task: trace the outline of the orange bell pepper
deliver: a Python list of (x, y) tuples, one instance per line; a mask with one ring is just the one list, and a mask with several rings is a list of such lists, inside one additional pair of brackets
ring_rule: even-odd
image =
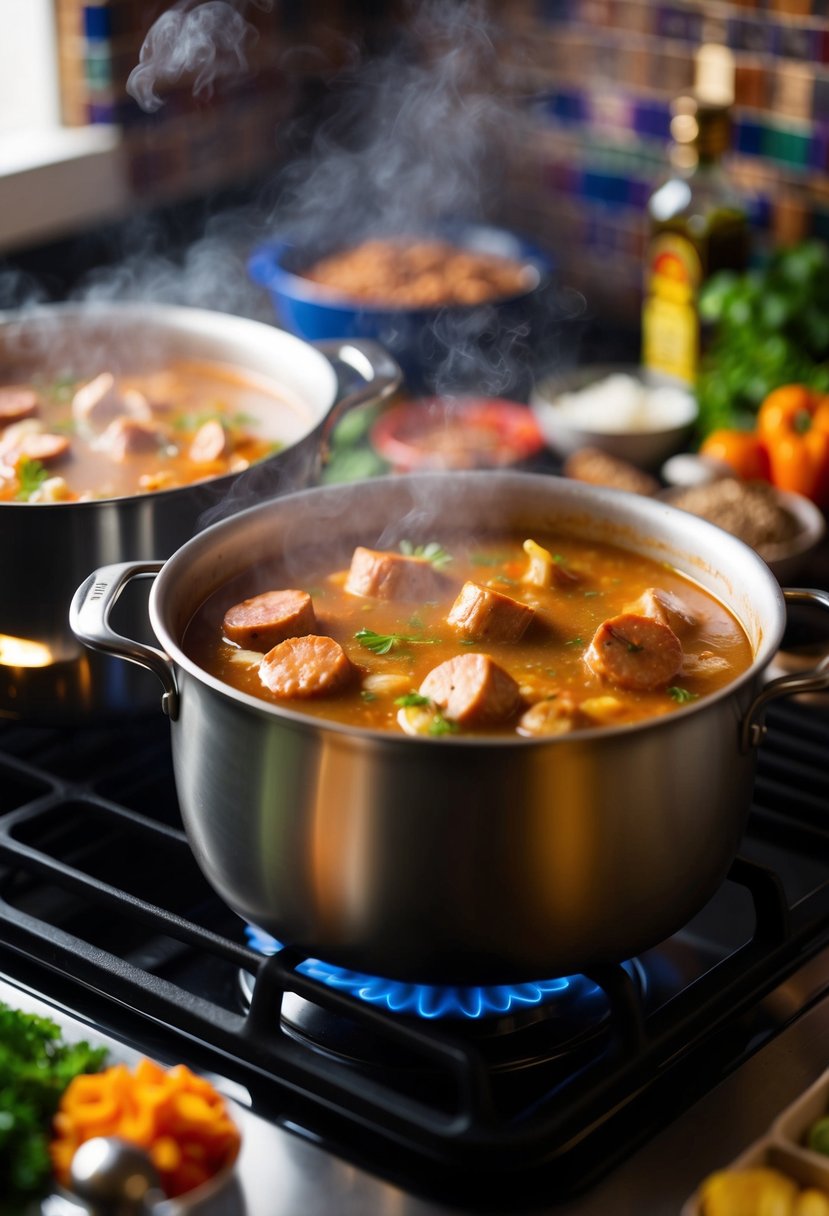
[(776, 487), (804, 495), (820, 506), (829, 506), (829, 397), (799, 383), (776, 388), (765, 400), (758, 411), (757, 432), (768, 448), (772, 482)]
[(737, 477), (744, 480), (756, 480), (769, 481), (771, 475), (769, 455), (765, 442), (756, 432), (732, 429), (719, 429), (710, 433), (703, 442), (700, 448), (700, 454), (721, 461), (729, 466)]

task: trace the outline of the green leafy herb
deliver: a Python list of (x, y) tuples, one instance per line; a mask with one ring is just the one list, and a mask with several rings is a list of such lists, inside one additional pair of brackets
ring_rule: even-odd
[(428, 561), (438, 569), (443, 568), (453, 560), (452, 555), (445, 550), (438, 542), (429, 542), (424, 545), (413, 545), (409, 540), (402, 540), (399, 545), (401, 553), (407, 556), (422, 558)]
[(429, 734), (435, 736), (440, 736), (457, 732), (458, 728), (456, 723), (447, 719), (438, 711), (429, 726)]
[(584, 598), (594, 598), (602, 594), (597, 590), (588, 590), (583, 592)]
[(638, 653), (644, 650), (644, 646), (628, 640), (627, 647), (627, 651), (630, 653)]
[(681, 704), (685, 704), (697, 699), (699, 694), (678, 686), (670, 686), (667, 690), (669, 696), (675, 701)]
[(0, 1002), (0, 1198), (0, 1212), (16, 1213), (47, 1191), (51, 1181), (51, 1167), (48, 1149), (52, 1120), (63, 1092), (71, 1080), (78, 1074), (98, 1071), (105, 1061), (106, 1049), (92, 1047), (86, 1042), (68, 1044), (63, 1041), (60, 1027), (48, 1018), (15, 1010)]
[(761, 265), (741, 274), (723, 271), (711, 277), (701, 290), (699, 304), (702, 318), (711, 335), (696, 387), (700, 410), (699, 430), (702, 437), (718, 427), (752, 428), (760, 405), (770, 391), (787, 383), (804, 383), (822, 392), (829, 391), (829, 247), (819, 240), (810, 240), (776, 251)]
[(363, 689), (360, 693), (360, 698), (366, 702), (372, 702), (377, 700), (377, 695), (373, 692), (367, 689)]
[(514, 587), (518, 585), (516, 580), (504, 574), (501, 574), (492, 579), (491, 582), (495, 582), (512, 587)]
[(506, 560), (505, 556), (497, 555), (491, 555), (482, 553), (471, 555), (470, 560), (472, 564), (480, 566), (487, 566), (492, 567), (502, 565)]
[(399, 707), (416, 707), (425, 706), (430, 703), (428, 698), (416, 692), (411, 692), (395, 699), (394, 704)]
[(19, 484), (16, 499), (20, 501), (29, 501), (33, 493), (40, 488), (49, 475), (47, 470), (40, 461), (23, 458), (19, 462), (17, 468)]
[(379, 655), (387, 654), (401, 644), (434, 644), (437, 639), (400, 634), (393, 634), (383, 635), (363, 627), (354, 634), (354, 638), (365, 648)]
[(579, 635), (567, 641), (564, 645), (571, 646), (584, 645), (583, 637)]

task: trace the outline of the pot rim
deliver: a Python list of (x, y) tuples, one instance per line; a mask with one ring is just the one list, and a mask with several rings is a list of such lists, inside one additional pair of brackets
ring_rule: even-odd
[[(218, 336), (249, 336), (252, 340), (284, 345), (288, 357), (297, 354), (315, 364), (315, 372), (328, 381), (325, 410), (301, 436), (251, 467), (262, 468), (281, 459), (315, 435), (337, 399), (338, 384), (336, 371), (328, 359), (312, 343), (267, 322), (217, 310), (173, 304), (158, 304), (142, 301), (119, 300), (82, 302), (68, 301), (38, 305), (16, 310), (0, 310), (0, 334), (9, 327), (58, 319), (109, 321), (115, 316), (117, 325), (129, 322), (166, 325), (172, 334), (214, 334)], [(172, 488), (87, 500), (35, 503), (0, 500), (0, 509), (49, 509), (100, 510), (121, 504), (151, 501), (163, 501), (207, 487), (215, 487), (217, 491), (227, 490), (242, 474), (237, 472), (210, 477)], [(240, 361), (240, 371), (246, 370)]]
[[(312, 733), (330, 734), (364, 742), (366, 746), (455, 748), (564, 746), (640, 733), (645, 730), (676, 729), (688, 716), (707, 712), (754, 681), (775, 655), (785, 628), (786, 612), (784, 595), (773, 573), (759, 555), (742, 541), (705, 520), (660, 501), (547, 475), (512, 471), (466, 470), (387, 475), (363, 482), (311, 487), (246, 509), (216, 523), (190, 539), (165, 562), (153, 584), (149, 599), (149, 614), (153, 632), (175, 666), (216, 693), (258, 715)], [(384, 486), (405, 488), (406, 483), (434, 491), (451, 480), (453, 487), (464, 481), (491, 490), (493, 481), (521, 483), (530, 488), (555, 485), (560, 496), (574, 504), (594, 504), (647, 520), (660, 518), (686, 532), (699, 533), (723, 550), (723, 566), (728, 568), (740, 561), (762, 581), (770, 599), (768, 622), (764, 616), (761, 631), (754, 645), (754, 659), (748, 668), (724, 687), (677, 711), (631, 723), (580, 729), (571, 735), (554, 736), (550, 738), (484, 734), (443, 736), (438, 739), (355, 726), (302, 713), (237, 690), (203, 669), (186, 655), (164, 621), (163, 599), (180, 574), (186, 574), (191, 559), (214, 546), (217, 537), (230, 536), (254, 516), (284, 510), (310, 498), (329, 499), (359, 493), (361, 487), (376, 486), (381, 494)], [(733, 605), (709, 588), (704, 588), (722, 601), (751, 639), (751, 630)], [(692, 572), (678, 567), (685, 576), (694, 579)]]

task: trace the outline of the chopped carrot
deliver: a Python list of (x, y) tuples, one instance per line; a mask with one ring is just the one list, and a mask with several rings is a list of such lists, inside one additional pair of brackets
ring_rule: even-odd
[(211, 1083), (182, 1064), (166, 1070), (153, 1061), (142, 1059), (132, 1072), (122, 1063), (96, 1074), (80, 1074), (66, 1087), (53, 1123), (53, 1137), (50, 1147), (52, 1166), (58, 1181), (67, 1186), (73, 1153), (85, 1141), (95, 1136), (118, 1136), (147, 1150), (158, 1172), (166, 1195), (172, 1198), (199, 1186), (235, 1160), (241, 1143), (238, 1130), (229, 1117), (224, 1100)]

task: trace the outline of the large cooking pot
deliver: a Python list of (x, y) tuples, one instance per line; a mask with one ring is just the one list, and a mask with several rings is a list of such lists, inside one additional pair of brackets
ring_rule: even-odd
[[(784, 593), (764, 562), (744, 544), (703, 520), (653, 500), (540, 475), (474, 472), (402, 476), (299, 492), (225, 520), (191, 540), (168, 561), (98, 570), (78, 589), (71, 608), (72, 629), (85, 643), (148, 666), (160, 677), (171, 725), (176, 784), (186, 832), (202, 870), (232, 909), (289, 945), (352, 969), (413, 982), (488, 983), (541, 979), (631, 957), (675, 932), (717, 890), (736, 852), (747, 817), (763, 705), (775, 695), (829, 684), (829, 662), (811, 675), (763, 685), (763, 675), (780, 643), (786, 616)], [(180, 649), (185, 624), (206, 596), (259, 561), (313, 540), (330, 540), (332, 561), (347, 562), (355, 542), (394, 547), (402, 539), (440, 539), (448, 527), (514, 528), (525, 534), (557, 529), (626, 546), (683, 570), (727, 604), (744, 625), (755, 652), (752, 667), (720, 692), (660, 719), (550, 738), (412, 737), (326, 724), (234, 690), (199, 669)], [(133, 576), (157, 572), (150, 599), (152, 627), (161, 650), (116, 637), (107, 621), (112, 604)], [(795, 589), (785, 596), (829, 607), (829, 594)]]
[[(223, 363), (267, 380), (286, 395), (291, 413), (291, 438), (278, 453), (243, 473), (166, 491), (98, 501), (33, 504), (0, 501), (0, 718), (56, 723), (80, 723), (148, 710), (156, 701), (156, 686), (146, 673), (83, 649), (69, 630), (66, 607), (78, 583), (93, 566), (124, 560), (167, 557), (208, 521), (268, 497), (308, 484), (317, 474), (329, 431), (346, 410), (364, 401), (389, 395), (399, 381), (399, 369), (380, 347), (370, 342), (331, 342), (312, 346), (271, 326), (244, 318), (187, 307), (110, 303), (105, 306), (52, 305), (20, 313), (0, 313), (0, 383), (23, 382), (34, 376), (46, 381), (71, 369), (79, 378), (112, 368), (146, 372), (174, 357)], [(146, 588), (126, 597), (119, 611), (121, 627), (132, 632), (146, 626)]]

